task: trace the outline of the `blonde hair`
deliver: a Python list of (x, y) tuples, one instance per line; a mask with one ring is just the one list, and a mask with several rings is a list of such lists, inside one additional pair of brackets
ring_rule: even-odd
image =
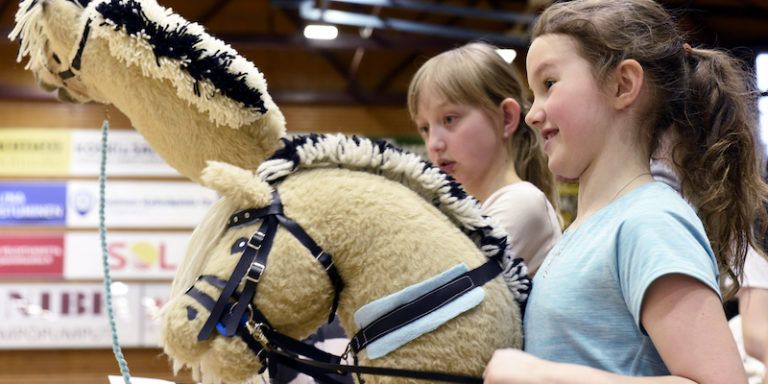
[(513, 98), (520, 104), (521, 110), (520, 122), (511, 139), (507, 141), (507, 153), (513, 161), (515, 170), (520, 178), (535, 185), (546, 195), (556, 212), (558, 212), (559, 195), (555, 179), (548, 167), (546, 156), (542, 149), (539, 134), (525, 123), (524, 118), (530, 107), (530, 102), (525, 93), (520, 77), (514, 67), (496, 53), (496, 47), (482, 42), (473, 42), (437, 55), (424, 63), (411, 80), (408, 91), (408, 108), (412, 119), (417, 115), (419, 95), (425, 90), (440, 95), (452, 103), (476, 106), (485, 110), (492, 116), (498, 115), (500, 103), (506, 98)]
[(658, 148), (664, 136), (675, 139), (671, 144), (671, 156), (676, 173), (680, 177), (682, 194), (695, 206), (705, 228), (716, 257), (721, 276), (730, 276), (735, 284), (724, 292), (724, 300), (733, 296), (738, 289), (747, 250), (750, 245), (759, 250), (761, 243), (752, 229), (753, 222), (766, 223), (766, 214), (762, 206), (768, 195), (768, 189), (760, 174), (762, 157), (757, 136), (757, 92), (753, 76), (740, 61), (724, 52), (710, 49), (691, 48), (685, 41), (672, 16), (661, 6), (652, 0), (575, 0), (570, 2), (552, 5), (541, 15), (532, 31), (532, 38), (547, 34), (563, 34), (578, 40), (580, 54), (593, 65), (595, 78), (599, 81), (625, 59), (635, 59), (643, 68), (647, 86), (651, 87), (652, 99), (642, 116), (648, 116), (647, 127), (642, 136), (651, 154)]

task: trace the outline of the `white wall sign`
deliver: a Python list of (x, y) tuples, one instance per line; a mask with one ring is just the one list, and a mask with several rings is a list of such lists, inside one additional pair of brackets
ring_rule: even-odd
[[(170, 166), (152, 149), (147, 141), (136, 130), (117, 130), (113, 129), (108, 132), (106, 175), (152, 177), (181, 176), (178, 172)], [(72, 134), (70, 143), (71, 147), (70, 170), (71, 174), (77, 176), (95, 176), (99, 174), (102, 154), (102, 135), (100, 130), (74, 129)]]
[[(106, 182), (105, 199), (105, 219), (107, 227), (140, 228), (194, 228), (202, 219), (209, 208), (218, 198), (215, 192), (192, 182), (180, 181), (111, 181)], [(67, 226), (76, 228), (91, 227), (99, 227), (99, 192), (98, 183), (94, 181), (68, 181), (67, 186)]]

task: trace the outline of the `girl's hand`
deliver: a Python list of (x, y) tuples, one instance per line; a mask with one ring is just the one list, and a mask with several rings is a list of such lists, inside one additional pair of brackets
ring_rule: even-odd
[(495, 351), (484, 372), (483, 376), (485, 384), (534, 384), (546, 382), (545, 375), (552, 367), (553, 363), (538, 358), (532, 355), (517, 349), (502, 349)]

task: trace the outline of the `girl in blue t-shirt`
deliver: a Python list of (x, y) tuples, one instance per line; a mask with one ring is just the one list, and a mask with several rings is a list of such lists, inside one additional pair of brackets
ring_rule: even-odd
[[(756, 90), (751, 75), (742, 70), (742, 64), (724, 52), (691, 47), (685, 41), (669, 14), (652, 0), (575, 0), (550, 6), (537, 21), (527, 59), (527, 74), (535, 99), (525, 122), (541, 131), (551, 170), (560, 177), (580, 180), (577, 217), (545, 259), (536, 276), (525, 314), (525, 351), (498, 350), (486, 368), (485, 383), (746, 383), (744, 368), (723, 311), (722, 300), (731, 297), (739, 285), (721, 294), (718, 280), (728, 275), (737, 282), (748, 247), (759, 244), (750, 229), (752, 222), (766, 222), (761, 205), (766, 199), (768, 188), (760, 177), (756, 147)], [(680, 178), (683, 197), (665, 184), (653, 181), (648, 164), (651, 154), (657, 153), (662, 142), (671, 167)]]

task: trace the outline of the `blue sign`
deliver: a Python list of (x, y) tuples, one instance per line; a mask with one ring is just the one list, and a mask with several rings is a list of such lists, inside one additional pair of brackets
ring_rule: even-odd
[(0, 226), (64, 226), (66, 222), (66, 183), (34, 183), (0, 182)]

